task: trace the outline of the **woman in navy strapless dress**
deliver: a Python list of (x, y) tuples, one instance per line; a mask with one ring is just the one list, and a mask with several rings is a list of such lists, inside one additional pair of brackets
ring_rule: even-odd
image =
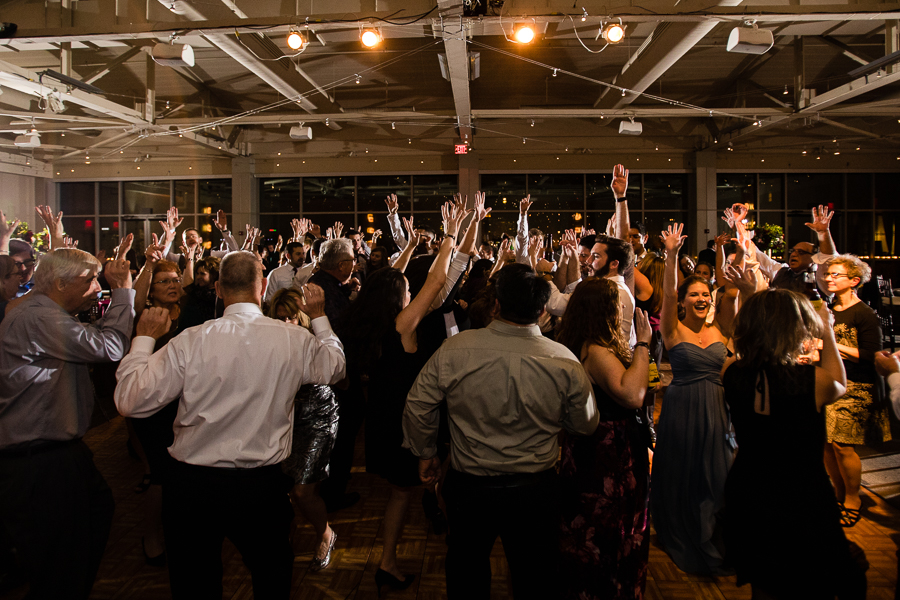
[[(723, 573), (724, 552), (719, 527), (724, 500), (724, 485), (736, 448), (727, 407), (724, 401), (720, 372), (728, 353), (727, 344), (734, 311), (736, 290), (727, 295), (717, 310), (715, 319), (710, 325), (705, 322), (712, 302), (711, 287), (705, 279), (695, 276), (687, 278), (676, 288), (677, 253), (686, 237), (681, 235), (683, 225), (675, 224), (662, 234), (667, 253), (661, 326), (663, 340), (668, 351), (674, 378), (666, 392), (657, 429), (657, 442), (652, 466), (650, 506), (652, 519), (659, 541), (678, 567), (689, 573), (707, 575)], [(679, 320), (679, 309), (685, 312)]]

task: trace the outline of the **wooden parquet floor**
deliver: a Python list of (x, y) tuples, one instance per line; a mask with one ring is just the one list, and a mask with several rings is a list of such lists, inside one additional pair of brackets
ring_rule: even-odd
[[(368, 600), (376, 598), (374, 578), (381, 554), (381, 522), (389, 490), (384, 482), (356, 467), (350, 489), (361, 493), (362, 499), (357, 505), (332, 515), (332, 525), (339, 536), (332, 566), (316, 574), (307, 571), (315, 543), (312, 528), (298, 515), (292, 533), (292, 542), (296, 554), (292, 598), (296, 600)], [(167, 569), (150, 567), (144, 563), (141, 546), (141, 525), (146, 494), (135, 494), (133, 487), (142, 477), (141, 464), (129, 457), (125, 449), (126, 430), (123, 418), (119, 417), (90, 431), (85, 439), (94, 452), (96, 462), (112, 489), (116, 500), (115, 518), (105, 556), (91, 597), (98, 600), (127, 599), (153, 600), (169, 598)], [(443, 535), (435, 535), (423, 513), (419, 497), (414, 497), (398, 551), (400, 566), (404, 572), (417, 575), (415, 583), (404, 592), (388, 591), (389, 600), (437, 600), (445, 598), (444, 563), (446, 548)], [(897, 551), (900, 544), (900, 513), (876, 496), (866, 493), (864, 501), (864, 517), (847, 535), (863, 547), (871, 566), (868, 575), (869, 599), (893, 599), (897, 582)], [(646, 593), (647, 600), (691, 599), (750, 600), (750, 586), (737, 588), (734, 577), (694, 577), (681, 572), (656, 543), (654, 534)], [(227, 542), (223, 550), (224, 576), (224, 598), (231, 600), (251, 599), (252, 593), (249, 574), (235, 548)], [(511, 598), (506, 561), (499, 540), (492, 554), (492, 598), (503, 600)], [(26, 591), (23, 587), (1, 596), (0, 600), (20, 600)], [(792, 540), (787, 530), (781, 543), (796, 543), (798, 552), (802, 551), (802, 540)], [(362, 439), (361, 435), (357, 447), (356, 464), (362, 465)], [(802, 506), (784, 508), (796, 512), (802, 519)]]

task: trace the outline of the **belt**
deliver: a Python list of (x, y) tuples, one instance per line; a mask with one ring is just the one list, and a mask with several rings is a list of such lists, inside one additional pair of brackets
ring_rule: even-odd
[(555, 469), (551, 468), (541, 472), (533, 473), (515, 473), (486, 476), (473, 475), (451, 469), (447, 475), (451, 475), (462, 483), (477, 487), (498, 489), (501, 488), (512, 488), (530, 486), (553, 481), (557, 475)]
[(63, 441), (54, 441), (42, 442), (23, 447), (0, 449), (0, 459), (19, 458), (28, 457), (73, 446), (81, 442), (81, 438), (75, 438), (75, 439)]

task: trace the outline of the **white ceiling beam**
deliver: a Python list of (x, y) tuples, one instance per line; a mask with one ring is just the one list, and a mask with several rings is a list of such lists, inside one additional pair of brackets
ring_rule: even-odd
[(110, 72), (111, 70), (129, 60), (141, 52), (144, 46), (142, 46), (129, 49), (112, 60), (99, 70), (83, 79), (84, 83), (88, 84), (92, 84), (100, 79)]
[[(469, 82), (469, 62), (465, 28), (463, 26), (463, 3), (458, 0), (437, 0), (441, 18), (441, 24), (433, 29), (440, 34), (443, 39), (447, 62), (447, 67), (458, 121), (460, 141), (473, 144), (471, 106)], [(449, 28), (441, 28), (445, 23)]]
[[(132, 124), (146, 125), (147, 123), (139, 112), (108, 100), (102, 97), (76, 89), (71, 89), (68, 93), (64, 93), (60, 96), (65, 102), (79, 105), (89, 110), (96, 111)], [(48, 84), (39, 83), (39, 74), (0, 60), (0, 82), (4, 86), (37, 96), (42, 97), (54, 89), (66, 90), (66, 85), (55, 81)]]
[(890, 84), (900, 80), (900, 71), (878, 77), (875, 73), (859, 78), (849, 83), (809, 99), (801, 99), (799, 114), (807, 114), (817, 112)]

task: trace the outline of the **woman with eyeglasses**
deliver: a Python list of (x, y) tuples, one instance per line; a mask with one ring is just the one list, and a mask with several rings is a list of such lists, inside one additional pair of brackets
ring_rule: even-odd
[[(144, 530), (142, 545), (146, 563), (152, 566), (163, 566), (165, 562), (165, 545), (162, 528), (162, 488), (173, 460), (166, 449), (174, 442), (173, 424), (176, 418), (178, 402), (171, 402), (154, 415), (144, 418), (131, 418), (127, 420), (133, 430), (145, 457), (145, 476), (138, 488), (149, 496), (145, 505)], [(179, 332), (178, 323), (181, 312), (180, 301), (183, 295), (181, 272), (177, 264), (163, 259), (163, 248), (154, 237), (154, 243), (149, 245), (145, 252), (146, 261), (134, 284), (136, 322), (146, 307), (159, 307), (168, 310), (172, 323), (168, 332), (157, 340), (154, 351), (159, 350)]]
[(875, 369), (874, 357), (882, 348), (882, 336), (878, 317), (874, 311), (858, 298), (857, 289), (871, 278), (871, 268), (856, 256), (845, 254), (834, 257), (819, 268), (826, 269), (825, 279), (828, 293), (834, 295), (833, 310), (835, 317), (835, 335), (848, 380), (846, 393), (834, 403), (826, 407), (826, 430), (825, 465), (834, 485), (836, 496), (842, 512), (841, 522), (844, 527), (852, 527), (860, 520), (861, 461), (854, 447), (861, 445), (877, 447), (891, 438), (887, 408), (882, 400), (880, 381)]
[[(318, 492), (319, 483), (329, 476), (329, 461), (338, 429), (338, 406), (335, 394), (329, 385), (302, 385), (294, 398), (294, 423), (291, 454), (282, 464), (282, 468), (295, 482), (290, 494), (294, 503), (316, 532), (317, 548), (309, 567), (310, 571), (318, 571), (327, 567), (330, 562), (336, 539), (336, 535), (328, 523), (325, 504)], [(267, 313), (269, 317), (310, 329), (310, 317), (303, 312), (304, 299), (296, 289), (280, 289), (273, 297)]]

